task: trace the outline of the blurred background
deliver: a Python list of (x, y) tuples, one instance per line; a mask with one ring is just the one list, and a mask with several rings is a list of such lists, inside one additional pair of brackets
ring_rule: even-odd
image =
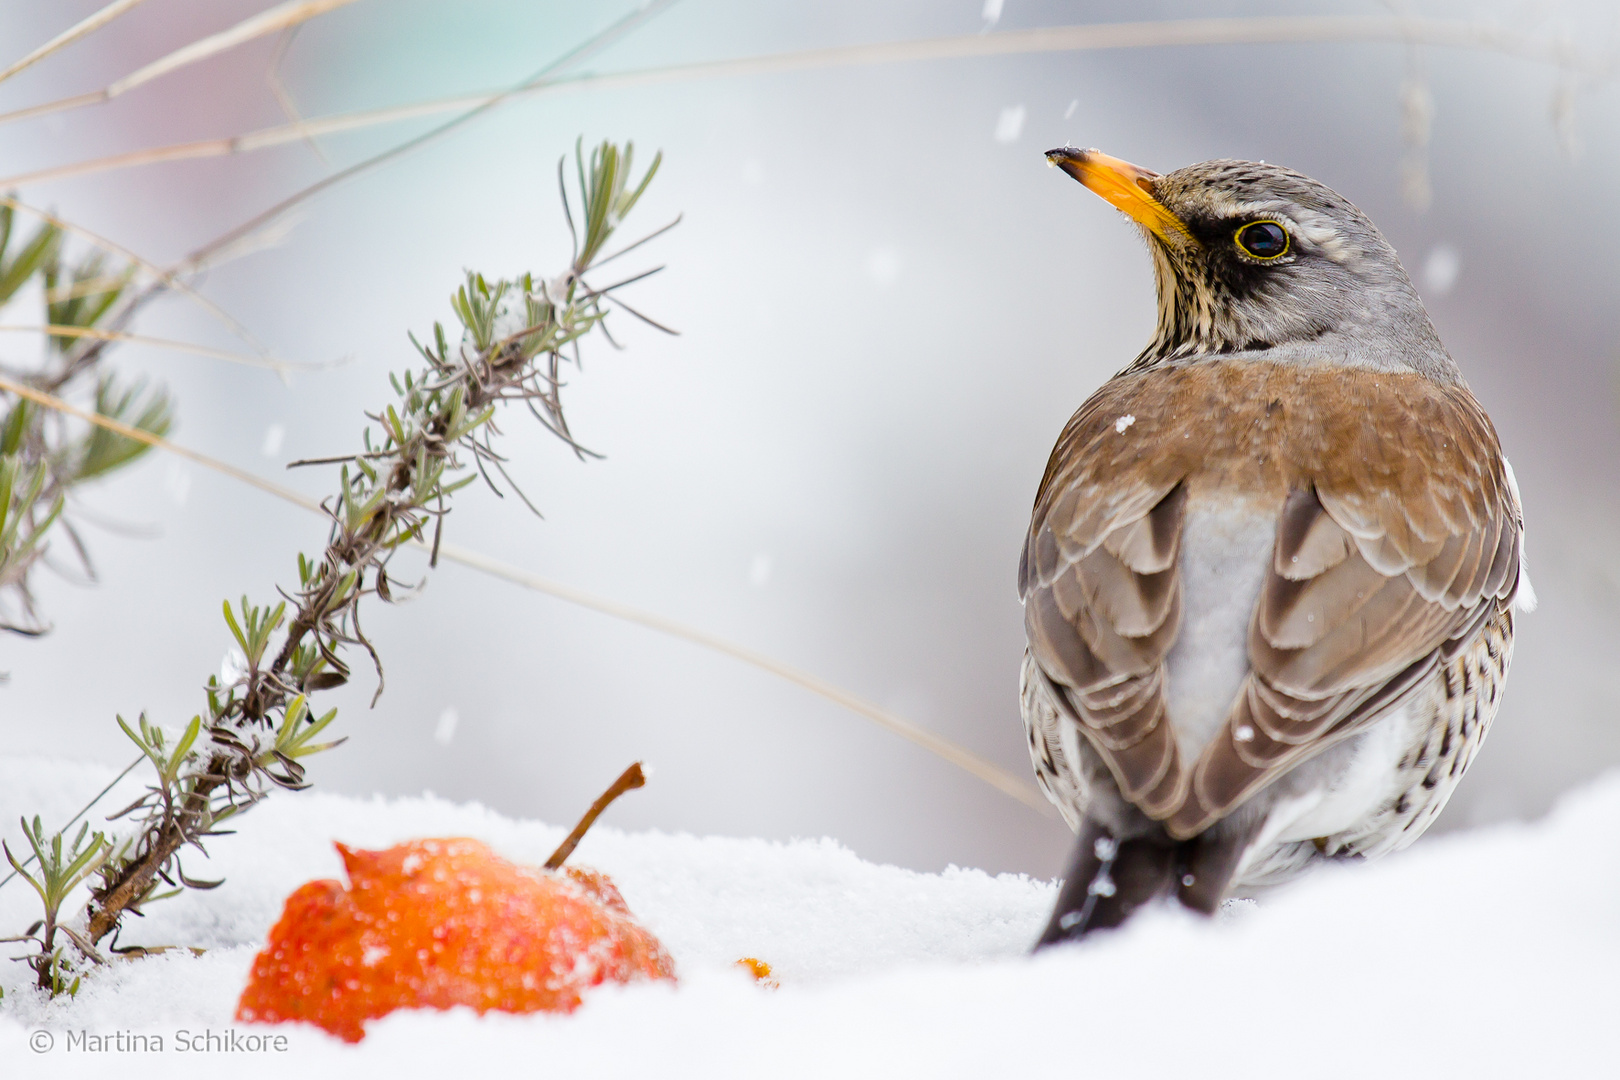
[[(1346, 42), (1125, 49), (883, 63), (562, 91), (509, 102), (451, 135), (305, 204), (280, 244), (219, 267), (202, 289), (287, 360), (336, 366), (293, 376), (126, 344), (113, 366), (162, 381), (178, 398), (177, 442), (322, 496), (335, 477), (285, 462), (348, 450), (413, 353), (405, 337), (446, 319), (462, 271), (555, 274), (569, 257), (554, 168), (577, 137), (627, 139), (666, 158), (626, 235), (685, 218), (640, 264), (669, 266), (628, 296), (678, 338), (613, 315), (623, 353), (595, 342), (568, 390), (575, 435), (607, 458), (586, 465), (517, 414), (505, 424), (516, 475), (546, 518), (473, 487), (455, 505), (446, 538), (548, 577), (706, 629), (823, 677), (1028, 777), (1016, 684), (1023, 634), (1013, 577), (1031, 500), (1056, 433), (1087, 395), (1138, 351), (1153, 327), (1151, 268), (1133, 227), (1042, 159), (1048, 146), (1086, 144), (1161, 171), (1211, 157), (1265, 158), (1316, 176), (1363, 207), (1396, 246), (1513, 459), (1523, 491), (1538, 612), (1523, 620), (1506, 699), (1491, 738), (1436, 831), (1537, 815), (1569, 788), (1620, 762), (1620, 395), (1616, 359), (1620, 99), (1612, 82), (1498, 52)], [(1054, 876), (1069, 844), (1065, 829), (866, 720), (733, 659), (446, 564), (411, 603), (370, 612), (366, 626), (387, 664), (388, 688), (373, 710), (367, 672), (332, 697), (347, 745), (310, 763), (318, 789), (364, 795), (433, 792), (559, 823), (573, 818), (633, 758), (654, 766), (653, 782), (610, 812), (613, 826), (763, 837), (834, 836), (866, 858), (930, 870), (952, 863)], [(221, 598), (267, 599), (325, 539), (320, 520), (221, 476), (157, 453), (99, 487), (76, 508), (100, 578), (87, 585), (66, 557), (39, 581), (50, 636), (0, 639), (0, 743), (6, 752), (128, 763), (114, 713), (182, 726), (229, 645)], [(1282, 14), (1415, 15), (1493, 23), (1512, 40), (1561, 43), (1604, 65), (1614, 54), (1614, 7), (1604, 3), (1160, 3), (682, 0), (582, 66), (602, 73), (793, 50), (1096, 22)], [(362, 0), (307, 23), (283, 51), (279, 77), (295, 107), (313, 118), (513, 84), (622, 16), (631, 4), (521, 0)], [(184, 160), (20, 184), (19, 194), (165, 265), (311, 182), (439, 123), (436, 116), (209, 160)], [(240, 134), (287, 121), (267, 78), (279, 41), (271, 34), (99, 105), (0, 126), (0, 173), (10, 176), (148, 147)], [(269, 6), (267, 0), (153, 0), (0, 87), (0, 112), (92, 90)], [(99, 7), (100, 0), (0, 3), (0, 62), (8, 63)], [(143, 334), (240, 347), (196, 306), (170, 296), (140, 317)], [(15, 360), (41, 344), (9, 333), (0, 345)], [(37, 319), (23, 302), (4, 321)]]

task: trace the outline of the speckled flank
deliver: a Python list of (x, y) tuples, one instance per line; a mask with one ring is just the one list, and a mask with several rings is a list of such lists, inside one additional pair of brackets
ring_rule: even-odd
[(1417, 738), (1399, 762), (1398, 793), (1356, 829), (1325, 838), (1323, 853), (1376, 855), (1403, 848), (1420, 836), (1441, 812), (1479, 750), (1495, 716), (1513, 653), (1514, 613), (1510, 607), (1498, 613), (1468, 645), (1440, 668), (1422, 702), (1427, 715)]

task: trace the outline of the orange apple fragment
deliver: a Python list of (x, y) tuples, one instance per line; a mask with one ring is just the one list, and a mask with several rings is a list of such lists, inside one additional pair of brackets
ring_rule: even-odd
[(751, 957), (745, 957), (735, 962), (734, 966), (741, 968), (751, 976), (760, 987), (767, 989), (779, 989), (779, 984), (773, 976), (773, 970), (770, 964), (757, 958)]

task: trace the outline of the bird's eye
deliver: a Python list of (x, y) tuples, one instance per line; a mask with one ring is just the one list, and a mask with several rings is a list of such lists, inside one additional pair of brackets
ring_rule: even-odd
[(1256, 221), (1243, 226), (1235, 234), (1235, 241), (1245, 253), (1260, 261), (1274, 261), (1289, 252), (1289, 235), (1281, 225), (1272, 221)]

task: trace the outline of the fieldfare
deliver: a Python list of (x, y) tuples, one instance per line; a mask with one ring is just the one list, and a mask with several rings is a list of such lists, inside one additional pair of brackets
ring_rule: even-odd
[(1512, 652), (1515, 606), (1528, 607), (1519, 494), (1494, 428), (1444, 347), (1393, 249), (1356, 206), (1312, 178), (1270, 164), (1216, 159), (1160, 175), (1093, 150), (1060, 149), (1047, 158), (1140, 225), (1153, 261), (1158, 295), (1157, 332), (1139, 356), (1088, 399), (1060, 433), (1039, 488), (1018, 572), (1028, 641), (1020, 697), (1038, 782), (1079, 838), (1042, 946), (1120, 924), (1134, 910), (1163, 895), (1206, 914), (1235, 892), (1275, 884), (1320, 858), (1380, 855), (1409, 845), (1434, 821), (1480, 746), (1496, 711)]

